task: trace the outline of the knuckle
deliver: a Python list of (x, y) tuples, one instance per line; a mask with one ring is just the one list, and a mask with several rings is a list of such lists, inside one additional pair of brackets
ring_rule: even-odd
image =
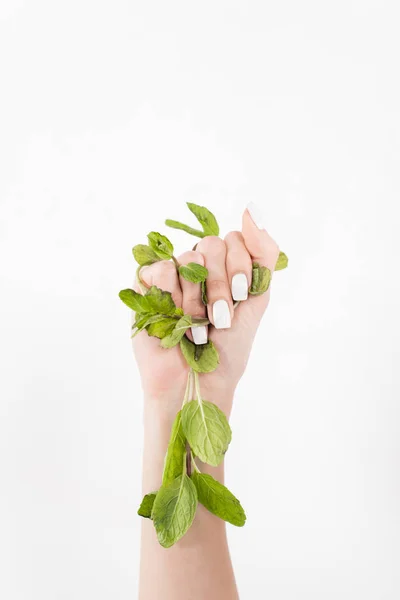
[(229, 295), (228, 292), (229, 290), (227, 282), (225, 279), (214, 279), (208, 280), (207, 278), (207, 292), (212, 295)]
[(187, 263), (193, 262), (202, 265), (204, 265), (204, 258), (200, 251), (188, 251), (184, 253), (179, 257), (178, 262), (182, 265), (189, 264)]
[(249, 253), (241, 249), (239, 250), (229, 250), (227, 257), (227, 266), (229, 270), (234, 270), (236, 271), (241, 268), (250, 269), (252, 262), (251, 257)]
[(150, 270), (145, 272), (151, 276), (153, 281), (158, 280), (161, 278), (169, 277), (173, 276), (176, 271), (175, 265), (171, 262), (167, 260), (161, 260), (145, 268)]
[(226, 253), (226, 248), (225, 243), (222, 239), (217, 236), (207, 236), (201, 240), (197, 245), (197, 250), (202, 253), (207, 253), (220, 255)]
[(224, 238), (227, 243), (234, 242), (239, 242), (243, 243), (244, 241), (244, 239), (242, 233), (239, 231), (231, 231)]
[(184, 311), (189, 314), (200, 317), (204, 316), (205, 312), (205, 308), (201, 301), (198, 297), (192, 296), (188, 297), (184, 296), (183, 305)]
[(160, 272), (162, 272), (168, 274), (173, 273), (177, 270), (176, 269), (175, 265), (170, 261), (166, 260), (162, 260), (157, 263), (159, 266)]

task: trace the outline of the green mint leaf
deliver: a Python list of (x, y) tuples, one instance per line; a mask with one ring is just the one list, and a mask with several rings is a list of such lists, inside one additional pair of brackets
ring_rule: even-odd
[(214, 404), (205, 400), (201, 401), (194, 400), (185, 404), (182, 410), (182, 426), (184, 434), (190, 445), (195, 455), (199, 457), (202, 461), (213, 466), (219, 465), (223, 459), (224, 454), (227, 450), (232, 437), (231, 429), (224, 413)]
[(198, 501), (202, 504), (212, 513), (224, 520), (236, 526), (240, 527), (244, 525), (246, 520), (246, 515), (239, 501), (226, 487), (216, 480), (211, 475), (194, 472), (191, 477), (196, 487), (198, 495)]
[(261, 266), (256, 262), (254, 262), (252, 268), (252, 282), (249, 291), (250, 294), (255, 295), (260, 295), (264, 293), (268, 290), (270, 284), (271, 278), (271, 271), (267, 267)]
[(283, 252), (280, 252), (278, 257), (277, 262), (275, 266), (275, 271), (281, 270), (286, 268), (288, 265), (288, 259), (287, 255)]
[(208, 275), (208, 270), (203, 266), (193, 262), (186, 264), (179, 267), (179, 272), (182, 277), (186, 280), (190, 282), (197, 283), (201, 283), (205, 281)]
[(171, 293), (162, 290), (156, 286), (153, 286), (149, 288), (144, 296), (131, 289), (126, 289), (119, 292), (120, 299), (135, 312), (146, 313), (150, 315), (158, 314), (166, 316), (183, 316), (183, 310), (175, 306)]
[[(134, 337), (144, 329), (154, 323), (157, 323), (161, 321), (165, 321), (166, 317), (163, 315), (157, 314), (153, 315), (149, 313), (141, 313), (137, 314), (137, 318), (135, 322), (132, 326), (133, 331), (132, 338)], [(170, 325), (169, 316), (168, 319), (168, 325)], [(165, 324), (160, 327), (165, 328)]]
[(155, 253), (153, 249), (146, 245), (140, 244), (134, 246), (132, 250), (133, 255), (138, 264), (142, 266), (151, 264), (160, 260), (156, 253)]
[(195, 485), (187, 475), (184, 474), (179, 476), (171, 483), (167, 485), (162, 485), (155, 499), (152, 512), (152, 517), (157, 534), (159, 542), (163, 547), (168, 548), (177, 542), (187, 531), (190, 527), (193, 521), (197, 506), (197, 493)]
[(152, 510), (156, 496), (157, 492), (153, 492), (145, 495), (137, 512), (138, 515), (147, 518), (151, 519), (151, 516)]
[(252, 280), (251, 285), (249, 291), (251, 293), (255, 293), (257, 290), (259, 286), (260, 276), (260, 267), (259, 263), (255, 262), (253, 262), (252, 267)]
[(259, 287), (258, 294), (262, 294), (266, 292), (268, 289), (270, 284), (271, 278), (271, 271), (267, 267), (261, 266), (260, 269)]
[(146, 297), (138, 293), (131, 289), (120, 290), (119, 295), (120, 299), (131, 309), (138, 313), (147, 312), (150, 308)]
[(165, 319), (164, 315), (147, 313), (143, 313), (139, 314), (137, 319), (134, 324), (134, 328), (135, 327), (142, 329), (151, 324), (154, 323), (161, 321)]
[(187, 338), (187, 336), (183, 336), (180, 342), (180, 346), (183, 354), (188, 364), (196, 371), (205, 373), (213, 371), (216, 369), (219, 363), (219, 356), (214, 344), (209, 340), (207, 344), (201, 345), (196, 345)]
[(176, 314), (176, 307), (172, 297), (171, 293), (162, 290), (156, 286), (151, 286), (144, 296), (148, 304), (149, 308), (149, 312), (161, 314), (171, 316)]
[(203, 230), (206, 235), (212, 235), (219, 236), (219, 226), (215, 217), (207, 208), (188, 202), (187, 205), (189, 209), (195, 216), (202, 226)]
[(150, 232), (147, 237), (148, 237), (149, 245), (156, 255), (162, 259), (168, 260), (172, 258), (173, 253), (174, 249), (172, 244), (169, 239), (165, 236), (157, 232)]
[(175, 229), (182, 230), (190, 234), (200, 238), (204, 238), (206, 235), (203, 231), (197, 230), (178, 221), (167, 219), (165, 222), (166, 225), (170, 227)]
[(160, 320), (150, 323), (146, 328), (148, 335), (156, 337), (162, 339), (167, 336), (171, 334), (174, 329), (177, 322), (175, 318), (171, 317), (165, 317), (163, 316)]
[(164, 348), (170, 348), (176, 346), (180, 341), (184, 335), (188, 328), (190, 328), (192, 324), (192, 319), (190, 315), (185, 315), (178, 320), (172, 332), (168, 335), (163, 338), (160, 345)]
[(184, 457), (186, 453), (186, 442), (181, 423), (181, 411), (179, 411), (176, 416), (171, 430), (171, 434), (165, 459), (162, 480), (162, 484), (166, 485), (172, 482), (177, 477), (182, 474), (183, 464)]
[(206, 288), (206, 281), (203, 281), (201, 284), (201, 296), (203, 304), (205, 305), (209, 304), (208, 303)]

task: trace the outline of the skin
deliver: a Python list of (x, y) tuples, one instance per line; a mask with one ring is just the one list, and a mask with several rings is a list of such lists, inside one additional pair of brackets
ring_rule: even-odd
[[(186, 252), (177, 258), (180, 265), (195, 262), (204, 265), (209, 271), (207, 282), (208, 307), (202, 305), (200, 286), (186, 281), (178, 275), (174, 264), (170, 261), (162, 261), (141, 269), (141, 277), (147, 285), (155, 285), (171, 293), (176, 305), (192, 316), (208, 317), (213, 325), (212, 304), (219, 299), (225, 299), (229, 306), (232, 320), (230, 329), (219, 330), (208, 326), (208, 335), (217, 347), (220, 357), (220, 364), (214, 372), (200, 375), (200, 384), (203, 398), (215, 403), (229, 418), (236, 386), (244, 372), (257, 329), (269, 302), (270, 290), (260, 296), (250, 296), (238, 305), (234, 312), (231, 291), (232, 277), (237, 273), (245, 273), (250, 287), (252, 262), (256, 261), (273, 271), (280, 249), (265, 229), (259, 229), (246, 209), (242, 219), (242, 231), (232, 231), (223, 240), (212, 235), (199, 241), (195, 251)], [(159, 545), (152, 522), (148, 519), (142, 519), (141, 557), (139, 595), (140, 600), (205, 600), (236, 600), (238, 596), (226, 536), (226, 524), (199, 505), (193, 525), (184, 537), (171, 548), (165, 549)], [(160, 347), (159, 340), (142, 331), (133, 341), (135, 355), (140, 372), (144, 396), (143, 494), (158, 490), (161, 481), (165, 454), (174, 417), (181, 407), (189, 368), (182, 356), (179, 346), (166, 350)], [(201, 471), (212, 474), (218, 481), (224, 482), (224, 465), (212, 467), (198, 463)]]

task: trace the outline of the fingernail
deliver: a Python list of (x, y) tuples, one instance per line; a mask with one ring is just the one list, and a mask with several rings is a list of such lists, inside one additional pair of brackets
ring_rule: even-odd
[(247, 299), (248, 295), (248, 284), (246, 275), (243, 273), (238, 273), (233, 276), (231, 286), (232, 296), (235, 301), (242, 301)]
[(216, 329), (223, 329), (231, 327), (231, 319), (230, 312), (228, 304), (226, 300), (221, 299), (216, 301), (213, 305), (213, 315), (214, 325)]
[(139, 271), (139, 275), (142, 280), (143, 280), (145, 284), (150, 285), (151, 285), (151, 270), (149, 273), (149, 266), (143, 266)]
[(191, 328), (194, 344), (198, 345), (207, 343), (208, 340), (207, 335), (207, 327), (203, 325)]
[(252, 201), (247, 204), (247, 209), (252, 219), (256, 226), (260, 229), (264, 229), (263, 219), (263, 215), (262, 210)]

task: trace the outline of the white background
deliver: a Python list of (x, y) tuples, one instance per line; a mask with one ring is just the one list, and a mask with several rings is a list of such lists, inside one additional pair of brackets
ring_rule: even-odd
[[(128, 600), (137, 596), (140, 519), (135, 514), (140, 499), (142, 399), (138, 375), (129, 344), (129, 312), (118, 299), (117, 292), (131, 284), (135, 267), (130, 249), (152, 229), (164, 231), (164, 218), (184, 219), (186, 200), (209, 206), (221, 221), (223, 234), (239, 225), (245, 203), (251, 199), (263, 207), (267, 228), (290, 257), (290, 269), (276, 275), (271, 304), (256, 342), (249, 368), (238, 389), (232, 420), (234, 436), (227, 460), (227, 481), (245, 505), (249, 520), (244, 529), (228, 531), (241, 598), (248, 600), (395, 600), (400, 596), (399, 365), (399, 136), (400, 122), (398, 6), (395, 1), (281, 2), (169, 2), (72, 0), (68, 2), (3, 0), (0, 5), (0, 210), (1, 314), (0, 529), (1, 597), (7, 600)], [(194, 243), (183, 232), (170, 232), (179, 253)]]

